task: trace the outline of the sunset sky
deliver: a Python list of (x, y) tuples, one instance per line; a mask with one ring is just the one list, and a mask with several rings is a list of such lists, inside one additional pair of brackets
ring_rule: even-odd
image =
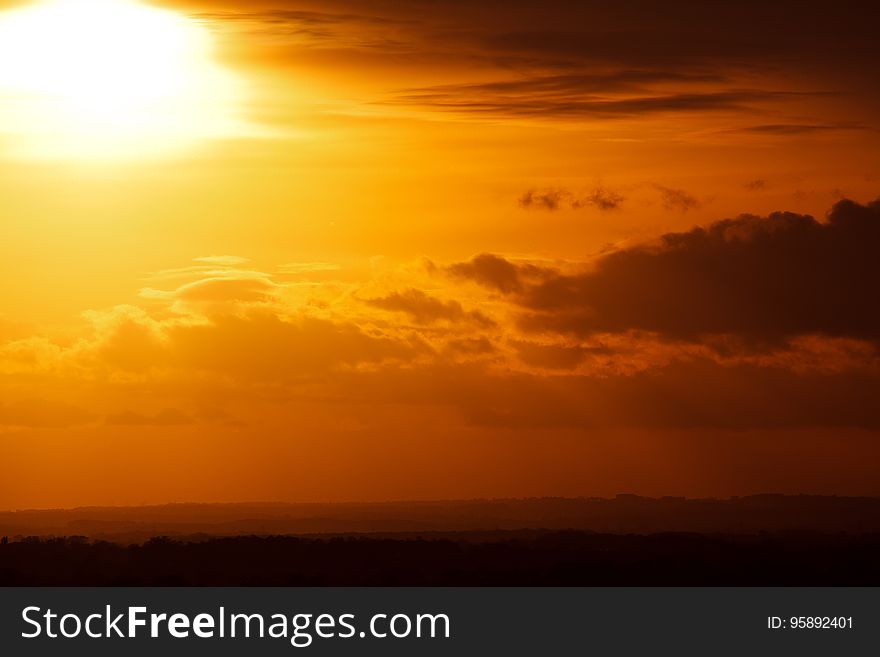
[(880, 495), (880, 304), (880, 86), (876, 19), (862, 2), (503, 0), (183, 0), (140, 4), (129, 0), (0, 1), (0, 509), (202, 501), (340, 501), (636, 494), (720, 496), (768, 492)]

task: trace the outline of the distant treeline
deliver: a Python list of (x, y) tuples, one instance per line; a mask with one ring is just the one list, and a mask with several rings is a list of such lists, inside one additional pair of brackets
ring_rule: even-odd
[(499, 533), (427, 538), (361, 537), (308, 538), (284, 536), (243, 536), (184, 541), (156, 538), (139, 545), (122, 545), (79, 538), (35, 538), (0, 542), (0, 586), (120, 586), (124, 585), (183, 586), (446, 586), (703, 585), (880, 585), (880, 534), (770, 533), (751, 535), (710, 535), (675, 533), (628, 535), (564, 531), (506, 535)]
[(545, 498), (419, 502), (275, 504), (174, 504), (157, 506), (0, 512), (0, 536), (67, 536), (76, 535), (122, 543), (141, 543), (157, 535), (181, 537), (202, 532), (211, 536), (264, 535), (349, 534), (391, 532), (514, 530), (529, 528), (548, 530), (583, 530), (604, 533), (645, 534), (664, 532), (681, 532), (705, 534), (752, 534), (762, 531), (880, 532), (880, 498), (791, 495), (758, 495), (725, 499), (647, 498), (623, 494), (613, 498)]

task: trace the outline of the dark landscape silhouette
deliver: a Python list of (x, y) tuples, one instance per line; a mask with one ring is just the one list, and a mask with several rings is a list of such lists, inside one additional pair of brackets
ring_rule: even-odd
[(391, 532), (447, 532), (532, 529), (561, 530), (573, 529), (609, 533), (693, 532), (698, 533), (752, 533), (764, 531), (880, 532), (880, 498), (768, 494), (720, 499), (656, 498), (622, 495), (612, 498), (545, 498), (409, 502), (357, 503), (311, 503), (175, 504), (135, 507), (89, 507), (76, 509), (0, 512), (0, 536), (84, 536), (116, 542), (142, 542), (156, 536), (187, 536), (201, 533), (213, 536), (298, 534), (357, 534)]
[(90, 542), (83, 538), (29, 539), (0, 545), (0, 585), (9, 586), (440, 586), (495, 586), (650, 585), (665, 586), (742, 585), (800, 586), (807, 585), (880, 585), (880, 534), (767, 533), (756, 535), (711, 535), (667, 533), (645, 535), (623, 534), (596, 534), (580, 531), (539, 532), (539, 531), (424, 535), (420, 537), (357, 536), (318, 538), (283, 536), (245, 536), (191, 540), (152, 539), (143, 544), (124, 546), (107, 542)]
[(188, 504), (130, 508), (88, 508), (71, 510), (8, 512), (0, 516), (0, 586), (141, 585), (367, 586), (498, 585), (880, 585), (880, 500), (875, 498), (763, 495), (722, 500), (654, 499), (623, 495), (613, 499), (546, 499), (354, 504)]

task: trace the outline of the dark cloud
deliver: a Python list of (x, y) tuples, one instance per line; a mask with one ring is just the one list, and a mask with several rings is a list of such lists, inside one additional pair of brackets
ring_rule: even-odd
[(475, 311), (467, 312), (457, 300), (444, 301), (431, 296), (420, 290), (411, 288), (400, 292), (395, 292), (384, 297), (365, 300), (367, 304), (384, 310), (406, 313), (415, 321), (422, 324), (429, 324), (444, 320), (455, 322), (470, 321), (485, 326), (492, 326), (494, 322), (481, 313)]
[(525, 209), (542, 209), (552, 211), (558, 210), (562, 204), (571, 204), (572, 194), (566, 190), (549, 189), (541, 190), (532, 189), (524, 193), (517, 201), (519, 206)]
[(443, 111), (480, 117), (500, 117), (550, 119), (618, 119), (666, 113), (752, 111), (757, 104), (801, 97), (800, 94), (761, 90), (735, 90), (665, 93), (619, 98), (594, 95), (576, 90), (564, 95), (557, 93), (540, 93), (501, 95), (496, 94), (464, 93), (445, 87), (432, 90), (410, 91), (399, 94), (394, 103), (412, 105)]
[(625, 199), (621, 194), (606, 188), (597, 187), (587, 195), (575, 201), (575, 208), (579, 207), (590, 206), (605, 211), (616, 210), (621, 206)]
[(605, 211), (618, 210), (625, 200), (623, 196), (617, 192), (603, 187), (597, 187), (583, 194), (577, 194), (569, 190), (550, 188), (541, 190), (537, 189), (527, 190), (518, 200), (518, 205), (525, 209), (538, 209), (554, 211), (564, 207), (575, 210), (590, 207)]
[(612, 4), (590, 0), (547, 0), (538, 4), (527, 0), (452, 0), (440, 3), (429, 0), (394, 0), (378, 3), (361, 0), (303, 0), (294, 6), (283, 0), (256, 0), (246, 5), (230, 0), (184, 0), (184, 4), (221, 16), (250, 15), (281, 26), (287, 23), (315, 25), (343, 22), (379, 24), (408, 24), (412, 41), (434, 42), (435, 48), (450, 40), (454, 48), (482, 52), (498, 58), (515, 57), (549, 63), (585, 64), (612, 63), (638, 69), (645, 67), (681, 71), (684, 65), (696, 66), (721, 62), (739, 64), (757, 61), (790, 64), (795, 54), (813, 61), (854, 59), (875, 52), (874, 12), (864, 4), (851, 0), (830, 4), (822, 0), (781, 0), (774, 2), (711, 0), (696, 4), (691, 0), (670, 0), (661, 4), (647, 0), (622, 0)]
[(767, 181), (763, 179), (753, 179), (755, 180), (747, 181), (744, 185), (745, 188), (750, 191), (762, 191), (766, 189), (768, 185)]
[(495, 94), (520, 96), (546, 94), (566, 96), (573, 94), (620, 92), (642, 92), (658, 84), (668, 83), (702, 85), (709, 82), (724, 82), (724, 78), (718, 75), (651, 70), (629, 70), (625, 69), (601, 73), (573, 73), (561, 75), (526, 77), (510, 80), (481, 83), (459, 84), (439, 86), (414, 90), (425, 94), (450, 92), (456, 95), (480, 95)]
[(406, 90), (400, 94), (400, 100), (421, 104), (444, 106), (456, 102), (463, 102), (468, 99), (473, 104), (507, 104), (513, 109), (526, 99), (533, 101), (541, 100), (561, 106), (580, 101), (600, 101), (604, 94), (650, 95), (649, 91), (657, 85), (674, 85), (679, 88), (694, 85), (725, 82), (719, 75), (699, 74), (652, 70), (623, 70), (601, 73), (571, 73), (560, 75), (522, 75), (518, 78), (478, 83), (447, 84)]
[[(620, 192), (598, 185), (591, 190), (579, 193), (568, 189), (551, 187), (540, 189), (535, 188), (528, 190), (517, 199), (518, 204), (522, 209), (554, 211), (565, 209), (577, 210), (585, 208), (594, 208), (605, 212), (620, 209), (626, 199)], [(648, 185), (659, 194), (660, 201), (664, 208), (670, 211), (686, 212), (700, 207), (701, 203), (697, 198), (684, 190), (665, 186), (656, 183)]]
[(447, 270), (452, 276), (472, 280), (481, 285), (505, 294), (520, 292), (524, 289), (524, 285), (531, 280), (540, 279), (553, 273), (548, 269), (529, 264), (515, 264), (501, 257), (491, 254), (480, 254), (467, 262), (457, 263), (449, 266)]
[(602, 256), (589, 271), (577, 274), (555, 273), (537, 281), (527, 270), (496, 256), (480, 256), (481, 260), (452, 266), (451, 271), (508, 295), (525, 311), (520, 324), (529, 331), (550, 331), (582, 336), (601, 332), (650, 331), (671, 339), (695, 340), (708, 335), (735, 335), (751, 341), (777, 341), (799, 335), (814, 334), (872, 340), (880, 340), (880, 304), (874, 303), (880, 277), (880, 200), (864, 206), (851, 201), (840, 201), (833, 207), (824, 223), (805, 215), (778, 212), (766, 217), (744, 215), (685, 232), (665, 234), (657, 243), (618, 250)]
[(880, 310), (865, 294), (880, 282), (880, 206), (876, 202), (866, 207), (847, 201), (836, 204), (824, 224), (808, 216), (780, 212), (766, 217), (745, 216), (689, 231), (665, 235), (658, 246), (621, 250), (602, 258), (593, 272), (576, 276), (561, 276), (530, 288), (523, 304), (537, 312), (524, 322), (533, 328), (550, 328), (578, 333), (599, 330), (648, 330), (678, 338), (694, 338), (702, 334), (727, 333), (772, 340), (800, 334), (818, 333), (859, 338), (880, 339)]
[(800, 136), (812, 134), (845, 130), (866, 130), (871, 128), (866, 126), (847, 124), (761, 124), (737, 129), (730, 132), (751, 133), (765, 135), (790, 136)]
[(672, 188), (657, 184), (654, 186), (660, 194), (662, 203), (665, 209), (673, 211), (687, 212), (688, 210), (699, 208), (701, 204), (699, 200), (682, 189)]
[[(763, 66), (786, 63), (790, 68), (794, 59), (811, 63), (846, 62), (865, 67), (864, 57), (872, 52), (873, 32), (864, 22), (875, 19), (877, 13), (853, 1), (833, 6), (819, 0), (767, 2), (713, 0), (697, 3), (687, 0), (675, 0), (659, 4), (644, 0), (623, 0), (612, 5), (592, 1), (550, 0), (528, 10), (521, 10), (521, 3), (514, 3), (498, 11), (497, 29), (484, 32), (483, 43), (487, 49), (549, 60), (592, 64), (611, 63), (632, 67), (646, 64), (671, 70), (711, 65), (744, 66), (757, 61)], [(853, 15), (861, 16), (863, 20), (853, 21)]]
[[(756, 134), (794, 135), (829, 125), (842, 114), (817, 107), (813, 116), (798, 112), (803, 125), (771, 124), (767, 117), (792, 116), (778, 112), (780, 101), (805, 99), (791, 91), (840, 94), (840, 98), (880, 99), (880, 87), (876, 73), (876, 9), (852, 2), (829, 3), (822, 0), (748, 2), (674, 0), (658, 4), (650, 0), (624, 0), (611, 4), (594, 0), (550, 0), (543, 2), (485, 0), (437, 2), (426, 0), (393, 0), (377, 3), (360, 0), (304, 0), (293, 5), (283, 0), (257, 0), (245, 4), (228, 0), (184, 0), (183, 5), (212, 20), (225, 21), (246, 31), (254, 57), (273, 66), (302, 60), (303, 53), (330, 66), (376, 67), (377, 79), (407, 80), (386, 72), (396, 66), (411, 73), (413, 63), (423, 63), (435, 70), (460, 71), (457, 84), (400, 83), (385, 101), (468, 117), (579, 121), (641, 117), (686, 112), (739, 113), (752, 113)], [(480, 71), (478, 84), (469, 78), (468, 71)], [(486, 82), (486, 72), (495, 70), (497, 79)]]

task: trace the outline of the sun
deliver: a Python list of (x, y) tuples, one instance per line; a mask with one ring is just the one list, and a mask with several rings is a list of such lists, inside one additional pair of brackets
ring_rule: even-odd
[(44, 0), (24, 7), (0, 13), (0, 130), (15, 149), (26, 154), (84, 158), (114, 158), (146, 155), (176, 149), (204, 138), (236, 134), (242, 127), (236, 115), (243, 91), (240, 79), (214, 60), (210, 33), (200, 22), (175, 12), (156, 8), (131, 0)]

